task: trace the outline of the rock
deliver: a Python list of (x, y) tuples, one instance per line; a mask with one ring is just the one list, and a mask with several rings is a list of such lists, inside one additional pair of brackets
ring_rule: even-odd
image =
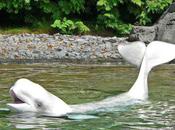
[(130, 35), (129, 36), (129, 41), (142, 41), (146, 43), (148, 43), (154, 40), (156, 36), (156, 30), (155, 26), (145, 27), (147, 26), (134, 26), (134, 27)]
[(175, 3), (173, 3), (163, 14), (160, 18), (157, 23), (156, 23), (152, 26), (135, 26), (128, 39), (130, 41), (142, 41), (148, 43), (154, 40), (164, 41), (166, 42), (175, 43)]
[(159, 20), (157, 24), (157, 34), (155, 39), (157, 40), (173, 43), (175, 43), (175, 3), (173, 3), (163, 14)]

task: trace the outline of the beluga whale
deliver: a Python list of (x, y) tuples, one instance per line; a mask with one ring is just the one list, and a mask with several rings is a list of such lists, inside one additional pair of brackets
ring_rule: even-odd
[(7, 106), (12, 110), (19, 112), (30, 112), (39, 113), (45, 115), (59, 117), (72, 113), (84, 113), (92, 111), (101, 110), (110, 107), (116, 107), (125, 104), (129, 104), (136, 101), (144, 101), (148, 99), (148, 76), (152, 68), (175, 59), (175, 45), (169, 43), (158, 41), (153, 41), (146, 47), (143, 42), (136, 42), (129, 44), (122, 44), (117, 47), (120, 53), (126, 60), (140, 68), (139, 74), (135, 82), (131, 88), (127, 92), (114, 96), (106, 98), (100, 101), (96, 101), (87, 103), (71, 105), (69, 105), (63, 101), (63, 100), (49, 92), (40, 85), (29, 80), (24, 78), (17, 80), (14, 84), (10, 89), (10, 94), (14, 101), (13, 103), (8, 103)]

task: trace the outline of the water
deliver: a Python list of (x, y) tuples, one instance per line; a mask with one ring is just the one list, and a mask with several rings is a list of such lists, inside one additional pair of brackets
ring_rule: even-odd
[(9, 88), (17, 79), (25, 77), (40, 84), (48, 90), (62, 99), (69, 104), (75, 104), (96, 101), (127, 91), (133, 84), (137, 76), (138, 72), (135, 68), (128, 66), (81, 66), (59, 65), (53, 64), (49, 65), (43, 64), (37, 64), (33, 65), (0, 65), (0, 130), (18, 129), (47, 130), (102, 130), (139, 129), (144, 129), (158, 130), (156, 129), (168, 130), (175, 129), (175, 65), (166, 65), (156, 68), (149, 77), (149, 99), (147, 102), (122, 108), (114, 108), (110, 111), (106, 111), (89, 115), (95, 118), (81, 120), (81, 115), (69, 115), (75, 119), (80, 118), (75, 120), (64, 118), (60, 118), (42, 117), (33, 113), (23, 113), (19, 114), (11, 112), (6, 108), (6, 103), (12, 102), (8, 93)]

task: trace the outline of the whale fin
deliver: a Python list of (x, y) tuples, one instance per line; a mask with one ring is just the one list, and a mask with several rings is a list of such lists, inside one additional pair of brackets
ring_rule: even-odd
[(118, 50), (121, 56), (127, 61), (133, 65), (138, 66), (136, 67), (140, 68), (144, 55), (146, 47), (144, 42), (138, 41), (134, 42), (131, 42), (127, 44), (119, 44), (118, 46)]
[(154, 41), (150, 43), (147, 47), (146, 52), (144, 58), (146, 58), (147, 61), (150, 61), (148, 62), (147, 63), (147, 67), (149, 67), (151, 69), (156, 66), (160, 65), (164, 63), (166, 63), (174, 59), (175, 59), (175, 45), (173, 44), (168, 43), (160, 41)]

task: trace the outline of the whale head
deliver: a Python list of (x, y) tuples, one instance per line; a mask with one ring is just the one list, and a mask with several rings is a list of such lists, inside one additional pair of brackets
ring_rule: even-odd
[(66, 114), (71, 112), (71, 108), (63, 101), (59, 98), (52, 94), (46, 90), (41, 86), (27, 79), (20, 79), (15, 82), (15, 83), (10, 89), (10, 94), (14, 101), (13, 103), (8, 103), (7, 106), (11, 109), (18, 112), (35, 112), (40, 113), (44, 115), (51, 116), (62, 116)]

